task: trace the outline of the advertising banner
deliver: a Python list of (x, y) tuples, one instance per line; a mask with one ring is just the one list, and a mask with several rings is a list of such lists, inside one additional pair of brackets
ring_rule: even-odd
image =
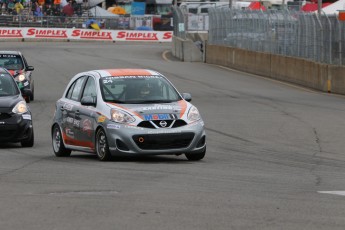
[(0, 28), (0, 41), (3, 39), (54, 39), (77, 40), (91, 40), (114, 41), (142, 41), (171, 42), (173, 31), (152, 31), (130, 30), (100, 30), (98, 31), (90, 29), (47, 28)]

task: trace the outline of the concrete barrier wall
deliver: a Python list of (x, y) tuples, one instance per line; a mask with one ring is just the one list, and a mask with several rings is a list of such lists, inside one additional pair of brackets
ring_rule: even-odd
[(196, 46), (192, 40), (188, 39), (182, 39), (178, 37), (174, 36), (173, 35), (172, 42), (172, 52), (173, 56), (174, 56), (182, 61), (191, 62), (202, 62), (203, 60), (203, 54), (200, 49)]
[(268, 77), (296, 84), (310, 88), (326, 92), (331, 92), (341, 94), (345, 94), (345, 67), (341, 66), (336, 66), (319, 63), (299, 58), (289, 57), (266, 53), (257, 52), (236, 48), (213, 45), (206, 45), (206, 63), (222, 65), (235, 69)]

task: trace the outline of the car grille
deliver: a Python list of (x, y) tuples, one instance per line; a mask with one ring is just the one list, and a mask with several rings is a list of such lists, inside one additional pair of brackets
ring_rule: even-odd
[[(155, 129), (156, 127), (152, 124), (154, 123), (157, 127), (162, 128), (175, 128), (183, 126), (188, 124), (183, 120), (180, 119), (176, 120), (159, 120), (143, 121), (138, 124), (138, 127), (147, 128)], [(165, 121), (167, 123), (165, 127), (162, 127), (160, 124), (161, 121)]]
[(139, 135), (135, 135), (134, 134), (133, 139), (140, 149), (147, 150), (157, 150), (172, 149), (185, 148), (189, 146), (192, 141), (194, 137), (194, 133), (175, 133), (173, 134), (155, 134)]
[(7, 119), (11, 117), (11, 115), (7, 113), (0, 113), (0, 120), (3, 120)]
[(15, 136), (17, 131), (17, 127), (14, 125), (7, 125), (3, 127), (0, 124), (0, 140), (7, 140), (13, 138), (13, 136)]

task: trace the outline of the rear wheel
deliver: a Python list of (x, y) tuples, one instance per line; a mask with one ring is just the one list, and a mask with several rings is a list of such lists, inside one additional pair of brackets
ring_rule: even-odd
[(63, 141), (62, 136), (60, 129), (58, 125), (54, 125), (52, 136), (52, 143), (54, 152), (57, 157), (66, 157), (70, 156), (71, 152), (71, 150), (65, 148)]
[(96, 137), (96, 152), (98, 157), (100, 161), (107, 161), (111, 159), (111, 155), (110, 152), (106, 135), (105, 131), (103, 129), (99, 129), (97, 132)]
[(203, 159), (206, 154), (206, 147), (204, 151), (200, 153), (190, 154), (185, 154), (186, 158), (190, 161), (197, 161)]
[(33, 147), (34, 143), (34, 133), (32, 129), (32, 132), (30, 136), (26, 139), (22, 141), (21, 142), (22, 147)]

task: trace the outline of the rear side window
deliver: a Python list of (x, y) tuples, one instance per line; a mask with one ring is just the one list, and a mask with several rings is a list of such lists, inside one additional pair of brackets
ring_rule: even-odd
[(79, 101), (80, 96), (82, 92), (82, 88), (86, 77), (80, 77), (71, 85), (65, 97), (75, 101)]
[(85, 85), (84, 94), (83, 92), (83, 97), (90, 96), (94, 98), (96, 98), (96, 91), (97, 93), (96, 89), (95, 80), (91, 77), (89, 77), (86, 84)]

